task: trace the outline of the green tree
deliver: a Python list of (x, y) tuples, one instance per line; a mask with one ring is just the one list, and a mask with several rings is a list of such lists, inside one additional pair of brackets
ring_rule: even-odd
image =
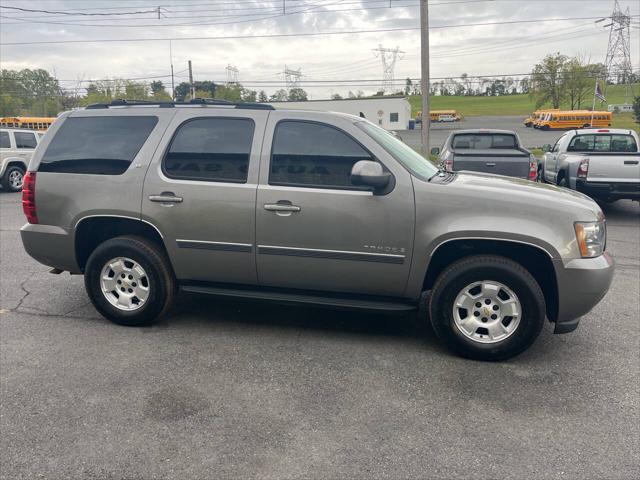
[(288, 97), (289, 101), (307, 101), (308, 97), (307, 93), (304, 89), (297, 87), (299, 88), (291, 88), (289, 92)]
[(340, 100), (344, 98), (338, 93), (335, 93), (331, 95), (331, 99), (336, 100)]
[(55, 116), (62, 108), (62, 92), (58, 80), (52, 76), (44, 69), (24, 69), (19, 71), (3, 69), (0, 73), (0, 94), (2, 98), (0, 102), (1, 113), (5, 115), (15, 114), (39, 116)]
[(530, 94), (535, 100), (536, 108), (549, 103), (553, 108), (559, 108), (565, 97), (564, 80), (564, 75), (565, 65), (569, 59), (566, 56), (559, 53), (547, 55), (540, 63), (535, 65), (531, 73), (530, 86)]
[(268, 101), (268, 98), (266, 92), (263, 90), (261, 90), (258, 95), (258, 102), (264, 103)]
[(288, 96), (288, 92), (284, 89), (279, 89), (271, 95), (270, 100), (273, 101), (287, 101), (289, 97)]
[(640, 124), (640, 96), (636, 96), (634, 97), (633, 106), (633, 113), (635, 118), (635, 122), (639, 124)]

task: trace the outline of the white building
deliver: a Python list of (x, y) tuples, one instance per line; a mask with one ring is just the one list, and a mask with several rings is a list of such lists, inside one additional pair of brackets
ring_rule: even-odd
[(615, 112), (616, 110), (619, 112), (632, 112), (633, 110), (633, 105), (631, 104), (611, 104), (609, 105), (608, 106), (608, 111), (611, 112)]
[(347, 99), (333, 100), (314, 100), (298, 102), (268, 102), (278, 109), (294, 109), (309, 110), (330, 111), (350, 114), (363, 117), (387, 130), (402, 130), (407, 129), (411, 118), (411, 107), (409, 101), (403, 96), (386, 96), (384, 97)]

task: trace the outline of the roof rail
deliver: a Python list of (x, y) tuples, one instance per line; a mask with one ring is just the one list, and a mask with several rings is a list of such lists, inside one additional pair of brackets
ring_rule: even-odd
[(97, 103), (91, 104), (85, 107), (87, 109), (107, 109), (111, 107), (126, 106), (157, 106), (161, 108), (172, 108), (175, 106), (198, 105), (203, 106), (231, 106), (238, 109), (275, 110), (272, 105), (268, 104), (249, 102), (233, 102), (219, 99), (203, 98), (194, 98), (187, 102), (161, 101), (137, 100), (133, 100), (117, 99), (113, 100), (109, 103)]

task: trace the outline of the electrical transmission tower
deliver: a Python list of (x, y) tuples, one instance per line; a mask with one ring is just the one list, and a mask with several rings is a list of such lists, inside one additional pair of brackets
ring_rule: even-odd
[(624, 13), (620, 7), (618, 0), (615, 0), (613, 13), (610, 18), (611, 23), (604, 25), (606, 27), (610, 27), (608, 46), (605, 65), (606, 69), (607, 79), (619, 83), (625, 84), (625, 103), (629, 103), (631, 99), (631, 84), (632, 70), (630, 48), (630, 28), (631, 20), (629, 6)]
[(405, 52), (399, 50), (399, 46), (394, 49), (384, 48), (380, 44), (377, 49), (373, 49), (374, 56), (381, 58), (383, 70), (383, 80), (381, 88), (382, 92), (392, 92), (394, 89), (394, 71), (397, 60), (402, 58)]
[(302, 76), (300, 67), (298, 70), (289, 69), (285, 64), (285, 68), (283, 73), (285, 81), (286, 89), (290, 91), (291, 89), (296, 88), (300, 88), (300, 79)]
[(236, 66), (229, 64), (228, 64), (226, 68), (227, 76), (227, 84), (237, 84), (239, 80), (239, 70)]

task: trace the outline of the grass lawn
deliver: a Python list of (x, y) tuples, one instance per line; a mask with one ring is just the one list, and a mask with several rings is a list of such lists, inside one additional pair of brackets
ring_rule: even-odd
[[(495, 97), (451, 96), (434, 96), (430, 98), (432, 110), (455, 109), (463, 116), (476, 115), (520, 115), (525, 116), (535, 110), (535, 102), (526, 94), (520, 94)], [(604, 93), (608, 104), (624, 103), (624, 87), (616, 85), (608, 85)], [(412, 116), (415, 117), (417, 111), (421, 110), (421, 96), (412, 94), (409, 98), (412, 109)], [(640, 94), (640, 84), (635, 84), (632, 89), (633, 96)], [(596, 109), (606, 109), (606, 105), (596, 101)], [(587, 108), (591, 107), (591, 97), (589, 97)]]
[(624, 113), (614, 114), (613, 119), (612, 127), (617, 128), (632, 129), (640, 133), (640, 126), (637, 122), (636, 124), (632, 113), (628, 113)]

